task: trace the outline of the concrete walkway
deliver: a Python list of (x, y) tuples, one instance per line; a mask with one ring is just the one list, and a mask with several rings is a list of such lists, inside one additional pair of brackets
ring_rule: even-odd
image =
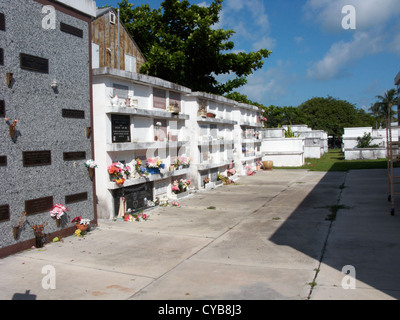
[[(237, 185), (225, 186), (205, 192), (200, 192), (180, 201), (181, 207), (158, 208), (148, 212), (150, 220), (139, 222), (99, 221), (99, 226), (82, 238), (71, 236), (61, 242), (48, 244), (42, 249), (28, 250), (0, 260), (0, 299), (108, 299), (157, 300), (161, 299), (192, 300), (219, 299), (223, 300), (324, 299), (398, 299), (400, 295), (400, 275), (397, 271), (400, 260), (400, 209), (395, 212), (399, 215), (391, 216), (387, 188), (386, 170), (361, 170), (348, 173), (336, 172), (310, 172), (303, 170), (275, 170), (260, 172), (251, 177), (242, 177)], [(355, 281), (342, 271), (345, 265), (355, 272)], [(331, 213), (337, 213), (335, 221), (325, 220)]]

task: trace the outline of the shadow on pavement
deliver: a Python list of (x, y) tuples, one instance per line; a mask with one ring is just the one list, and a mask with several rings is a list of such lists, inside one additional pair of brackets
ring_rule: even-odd
[[(305, 254), (322, 262), (320, 271), (316, 278), (316, 292), (321, 292), (321, 296), (315, 297), (325, 299), (357, 299), (361, 297), (376, 298), (376, 296), (400, 299), (400, 276), (397, 270), (400, 263), (400, 210), (396, 209), (397, 215), (391, 217), (390, 212), (391, 205), (388, 201), (388, 192), (387, 173), (386, 169), (373, 169), (371, 170), (353, 170), (348, 172), (341, 172), (329, 171), (308, 194), (299, 206), (295, 208), (269, 240), (278, 245), (291, 247)], [(366, 289), (370, 291), (348, 290), (343, 290), (342, 281), (346, 274), (342, 272), (343, 266), (354, 266), (356, 282), (356, 289)], [(305, 192), (304, 185), (299, 184), (291, 187), (287, 192), (293, 194), (297, 192)], [(284, 196), (279, 203), (272, 204), (278, 206), (284, 206), (286, 201)]]

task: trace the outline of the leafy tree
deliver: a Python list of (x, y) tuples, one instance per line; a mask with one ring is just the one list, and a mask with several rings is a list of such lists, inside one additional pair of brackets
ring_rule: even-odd
[(305, 102), (298, 107), (299, 116), (296, 122), (306, 124), (315, 130), (323, 130), (334, 136), (338, 137), (343, 135), (345, 127), (350, 127), (369, 126), (373, 124), (373, 117), (362, 110), (356, 109), (356, 106), (344, 100), (339, 100), (329, 96), (327, 98), (317, 97), (311, 99)]
[[(254, 52), (246, 53), (242, 52), (236, 53), (231, 52), (235, 44), (229, 40), (234, 33), (234, 30), (213, 29), (212, 27), (218, 22), (223, 0), (214, 0), (210, 6), (206, 7), (190, 4), (188, 0), (166, 0), (161, 3), (161, 8), (151, 10), (148, 4), (136, 7), (126, 0), (122, 0), (119, 4), (121, 20), (145, 56), (147, 61), (141, 68), (141, 72), (180, 84), (188, 87), (195, 91), (200, 91), (222, 95), (242, 86), (247, 83), (247, 77), (255, 71), (263, 66), (263, 59), (268, 57), (272, 52), (265, 49)], [(232, 74), (237, 77), (224, 83), (217, 82), (216, 76), (223, 74)]]

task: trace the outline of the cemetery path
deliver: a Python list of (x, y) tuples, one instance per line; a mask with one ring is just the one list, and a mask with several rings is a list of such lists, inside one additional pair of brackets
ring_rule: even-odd
[(348, 172), (314, 172), (303, 170), (274, 170), (260, 172), (250, 177), (241, 177), (237, 184), (195, 193), (180, 201), (180, 207), (156, 208), (148, 212), (148, 221), (132, 222), (101, 220), (96, 228), (81, 238), (71, 236), (60, 242), (47, 244), (44, 248), (24, 251), (0, 260), (0, 300), (21, 299), (60, 300), (64, 299), (135, 300), (287, 300), (326, 299), (398, 299), (400, 295), (400, 280), (393, 267), (400, 258), (400, 217), (390, 215), (390, 204), (387, 200), (386, 170), (357, 170)]

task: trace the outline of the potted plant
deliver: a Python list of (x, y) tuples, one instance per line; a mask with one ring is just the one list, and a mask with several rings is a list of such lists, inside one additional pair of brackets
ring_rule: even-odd
[(44, 239), (44, 227), (48, 225), (47, 221), (45, 224), (39, 225), (35, 224), (32, 228), (35, 236), (35, 247), (37, 248), (41, 248), (43, 247)]
[(58, 228), (60, 225), (61, 220), (62, 216), (68, 212), (69, 210), (68, 208), (63, 205), (59, 203), (58, 203), (54, 205), (52, 210), (50, 212), (50, 216), (56, 219), (56, 224)]
[(82, 217), (78, 216), (71, 220), (71, 223), (74, 223), (77, 229), (81, 230), (82, 231), (86, 231), (90, 223), (90, 219), (83, 219)]

